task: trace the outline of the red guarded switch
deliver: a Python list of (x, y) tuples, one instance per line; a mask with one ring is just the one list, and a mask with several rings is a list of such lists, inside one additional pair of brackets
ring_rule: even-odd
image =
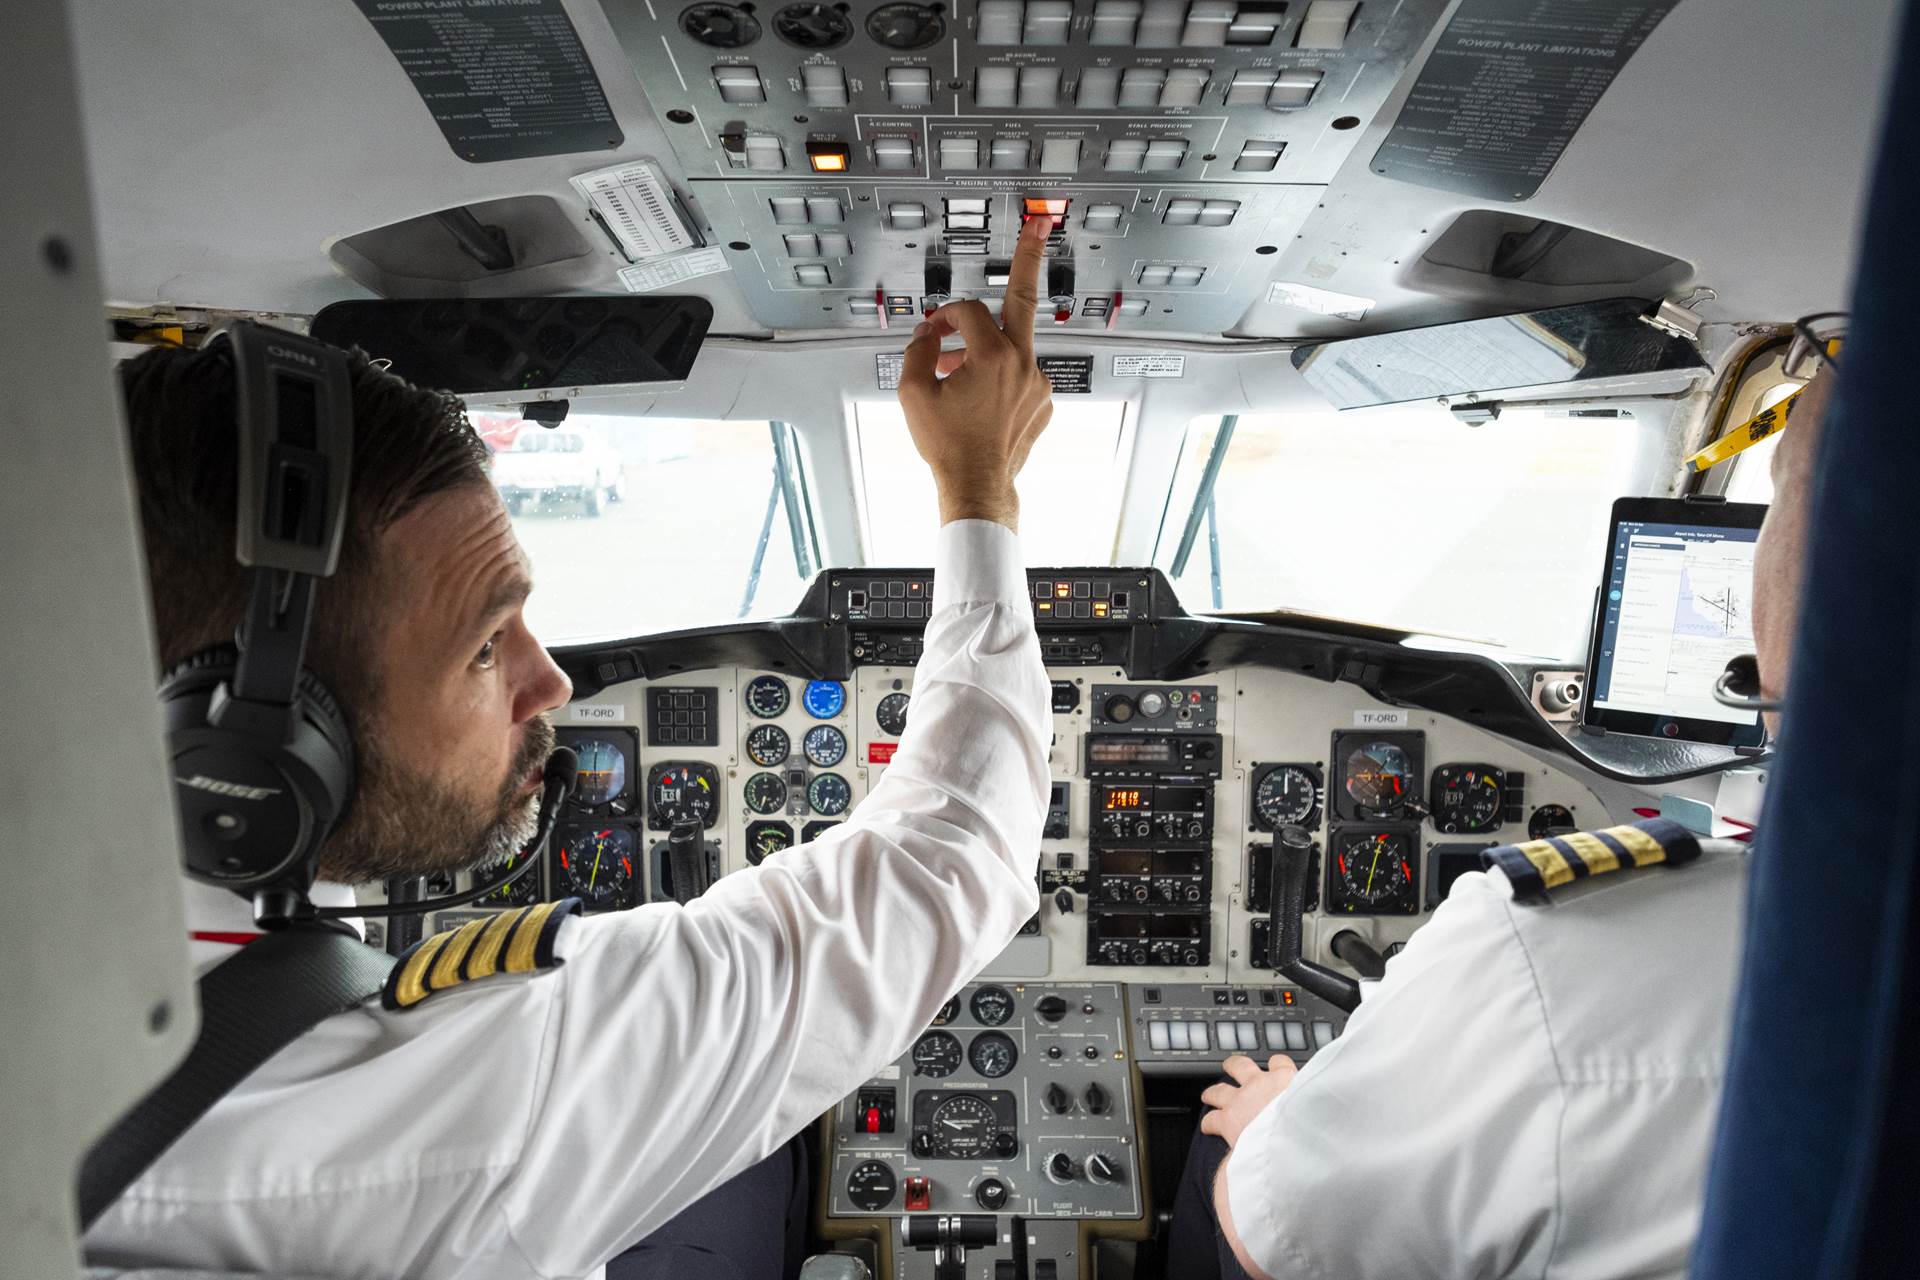
[(930, 1179), (923, 1176), (911, 1176), (905, 1179), (905, 1208), (909, 1211), (925, 1211), (931, 1208), (931, 1194)]
[(876, 1106), (869, 1106), (866, 1111), (862, 1123), (863, 1131), (869, 1134), (879, 1134), (881, 1130), (881, 1116), (880, 1109)]

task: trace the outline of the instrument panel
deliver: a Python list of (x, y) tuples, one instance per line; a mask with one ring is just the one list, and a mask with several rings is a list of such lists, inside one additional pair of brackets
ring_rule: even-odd
[[(1281, 976), (1272, 957), (1275, 833), (1300, 828), (1311, 844), (1300, 951), (1324, 967), (1369, 977), (1340, 957), (1391, 957), (1488, 846), (1607, 817), (1599, 799), (1570, 772), (1473, 725), (1428, 711), (1384, 705), (1353, 685), (1250, 662), (1175, 680), (1134, 679), (1120, 659), (1176, 608), (1152, 572), (1046, 569), (1030, 573), (1031, 601), (1052, 688), (1051, 793), (1039, 851), (1037, 914), (899, 1056), (822, 1117), (823, 1236), (867, 1238), (894, 1280), (960, 1274), (987, 1274), (1019, 1255), (1010, 1224), (1025, 1232), (1035, 1274), (1086, 1274), (1093, 1237), (1144, 1239), (1155, 1179), (1144, 1150), (1149, 1093), (1218, 1074), (1227, 1055), (1284, 1053), (1303, 1063), (1343, 1033), (1346, 1013)], [(472, 909), (440, 913), (427, 927), (446, 928), (490, 907), (577, 895), (592, 913), (674, 900), (823, 836), (848, 819), (884, 774), (912, 720), (915, 666), (932, 592), (931, 574), (825, 574), (820, 609), (845, 645), (845, 679), (821, 678), (772, 665), (676, 670), (669, 681), (620, 676), (556, 714), (558, 738), (580, 755), (580, 777), (540, 868)], [(669, 858), (668, 834), (698, 831), (706, 858)], [(674, 865), (704, 873), (706, 885), (674, 886)], [(952, 1230), (972, 1235), (956, 1255)]]

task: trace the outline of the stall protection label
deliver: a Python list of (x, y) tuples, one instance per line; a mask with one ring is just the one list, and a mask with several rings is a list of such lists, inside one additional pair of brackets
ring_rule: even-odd
[(1112, 360), (1112, 376), (1119, 378), (1184, 378), (1185, 356), (1177, 354), (1157, 354), (1153, 355), (1113, 355)]

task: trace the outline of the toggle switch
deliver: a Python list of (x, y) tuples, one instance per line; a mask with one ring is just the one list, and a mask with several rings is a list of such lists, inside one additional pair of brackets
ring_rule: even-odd
[(1186, 0), (1145, 0), (1136, 42), (1140, 47), (1151, 48), (1176, 47), (1185, 24), (1188, 6)]
[(766, 101), (765, 87), (757, 68), (753, 66), (716, 66), (711, 69), (723, 101), (732, 104), (747, 104), (762, 103)]
[(1030, 66), (1020, 68), (1018, 82), (1018, 105), (1023, 108), (1036, 109), (1050, 109), (1058, 105), (1062, 69), (1056, 66)]
[(896, 230), (920, 230), (926, 225), (926, 210), (923, 204), (912, 202), (891, 202), (887, 207), (887, 217), (890, 228)]
[(1130, 46), (1134, 44), (1142, 8), (1141, 0), (1097, 0), (1093, 9), (1089, 43), (1094, 46)]
[(1209, 73), (1203, 69), (1191, 68), (1174, 68), (1168, 72), (1166, 83), (1160, 95), (1158, 104), (1162, 107), (1189, 107), (1199, 105), (1209, 78)]
[(977, 171), (980, 166), (979, 144), (975, 138), (942, 138), (939, 143), (939, 161), (941, 169), (948, 172)]
[(952, 266), (945, 261), (929, 258), (923, 267), (924, 294), (922, 300), (922, 311), (929, 313), (950, 300), (952, 293)]
[(1057, 46), (1067, 44), (1073, 8), (1071, 0), (1027, 0), (1021, 41), (1028, 46)]
[(1076, 138), (1044, 139), (1041, 146), (1040, 171), (1049, 174), (1072, 174), (1077, 172), (1080, 166), (1082, 142)]
[(1123, 139), (1110, 141), (1104, 162), (1104, 168), (1111, 172), (1138, 172), (1142, 169), (1147, 149), (1147, 141), (1140, 139)]
[(1359, 7), (1359, 0), (1311, 0), (1294, 41), (1295, 48), (1308, 49), (1337, 50), (1342, 48)]
[(1030, 142), (1024, 138), (1009, 139), (1005, 138), (991, 139), (989, 155), (989, 167), (994, 170), (1024, 171), (1027, 167), (1030, 153)]
[(774, 135), (747, 135), (744, 144), (746, 167), (753, 170), (776, 171), (784, 169), (786, 164), (783, 146), (779, 137)]
[(929, 1177), (921, 1176), (908, 1176), (904, 1183), (904, 1208), (911, 1213), (929, 1210), (931, 1203), (931, 1190)]
[(1202, 201), (1194, 198), (1173, 198), (1166, 202), (1162, 218), (1163, 224), (1171, 226), (1194, 225), (1198, 223), (1202, 207)]
[(1121, 204), (1102, 203), (1086, 206), (1083, 223), (1085, 230), (1103, 232), (1115, 230), (1118, 226), (1123, 212)]
[(1289, 69), (1279, 73), (1276, 81), (1266, 99), (1266, 105), (1273, 109), (1293, 109), (1308, 105), (1323, 78), (1323, 71), (1309, 69)]
[(1166, 72), (1157, 68), (1129, 67), (1122, 72), (1119, 91), (1119, 106), (1125, 108), (1153, 106), (1158, 105), (1160, 94), (1165, 84)]
[(975, 76), (974, 96), (976, 106), (987, 108), (1013, 108), (1017, 102), (1018, 69), (1010, 66), (987, 66), (979, 68)]
[(1227, 45), (1243, 47), (1271, 45), (1284, 19), (1287, 5), (1281, 0), (1272, 0), (1267, 3), (1241, 3), (1237, 6), (1235, 16), (1227, 31)]
[(1081, 72), (1077, 87), (1076, 106), (1085, 109), (1112, 109), (1118, 105), (1118, 95), (1121, 72), (1118, 67), (1088, 68)]
[(980, 45), (1019, 45), (1024, 7), (1020, 0), (980, 0), (977, 13), (976, 40)]
[(1276, 168), (1277, 162), (1284, 150), (1285, 143), (1280, 141), (1250, 140), (1244, 144), (1232, 167), (1235, 172), (1271, 172)]
[(809, 64), (801, 67), (803, 91), (808, 104), (815, 107), (845, 107), (849, 102), (847, 82), (842, 68), (833, 64)]
[(1225, 96), (1225, 105), (1266, 105), (1269, 100), (1269, 94), (1278, 81), (1278, 72), (1272, 69), (1254, 68), (1235, 70)]
[(882, 136), (875, 139), (872, 145), (876, 169), (893, 172), (914, 170), (917, 166), (914, 143), (910, 137)]
[(932, 81), (930, 67), (892, 67), (885, 70), (884, 83), (889, 102), (899, 107), (917, 107), (931, 105)]
[(1184, 47), (1223, 47), (1227, 42), (1227, 31), (1235, 16), (1237, 7), (1233, 0), (1191, 0), (1179, 43)]
[(1075, 295), (1075, 275), (1071, 258), (1051, 259), (1048, 265), (1048, 305), (1052, 311), (1052, 319), (1055, 324), (1064, 324), (1072, 318)]
[(1146, 171), (1172, 171), (1182, 167), (1188, 151), (1188, 144), (1182, 139), (1154, 139), (1147, 142), (1142, 168)]

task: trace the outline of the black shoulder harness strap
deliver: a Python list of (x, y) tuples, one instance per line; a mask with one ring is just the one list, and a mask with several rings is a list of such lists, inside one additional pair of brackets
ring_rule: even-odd
[(196, 1042), (182, 1064), (94, 1145), (81, 1166), (79, 1189), (82, 1229), (86, 1229), (146, 1170), (225, 1095), (281, 1049), (330, 1016), (351, 1009), (380, 992), (395, 960), (341, 929), (320, 925), (301, 925), (265, 935), (199, 978), (201, 1025)]

